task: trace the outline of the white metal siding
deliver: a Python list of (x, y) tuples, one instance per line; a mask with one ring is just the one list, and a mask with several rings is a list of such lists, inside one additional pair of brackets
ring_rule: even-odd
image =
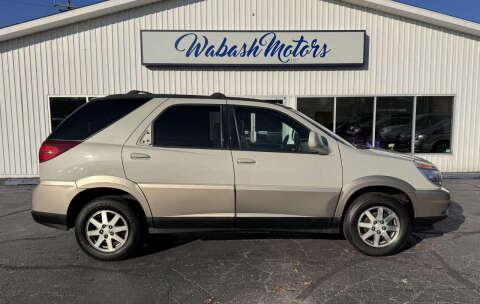
[[(353, 5), (323, 0), (175, 0), (156, 3), (13, 40), (0, 43), (0, 177), (23, 176), (34, 176), (38, 175), (37, 150), (50, 131), (48, 95), (101, 95), (124, 92), (133, 89), (162, 93), (209, 94), (220, 91), (233, 96), (287, 96), (288, 105), (296, 106), (296, 96), (355, 95), (419, 95), (438, 94), (455, 95), (452, 155), (425, 155), (444, 171), (453, 172), (480, 171), (480, 104), (480, 40), (476, 38)], [(369, 62), (367, 68), (289, 69), (222, 68), (182, 69), (146, 68), (140, 64), (140, 29), (255, 30), (333, 30), (366, 29), (369, 40)]]

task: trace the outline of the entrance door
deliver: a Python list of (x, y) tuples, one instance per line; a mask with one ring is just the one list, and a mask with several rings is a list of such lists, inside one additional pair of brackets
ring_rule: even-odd
[(310, 129), (287, 114), (289, 110), (281, 111), (268, 106), (252, 102), (230, 102), (234, 107), (234, 125), (239, 141), (239, 148), (232, 151), (235, 171), (236, 199), (236, 208), (237, 222), (241, 225), (250, 227), (272, 225), (276, 228), (311, 228), (325, 228), (333, 216), (341, 189), (342, 181), (342, 172), (339, 155), (335, 141), (327, 140), (331, 151), (330, 155), (320, 155), (308, 149), (308, 137)]

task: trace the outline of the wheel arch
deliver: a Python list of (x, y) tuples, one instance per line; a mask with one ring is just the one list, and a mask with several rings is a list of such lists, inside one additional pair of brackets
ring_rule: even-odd
[(74, 226), (75, 220), (81, 209), (89, 202), (96, 198), (106, 196), (119, 197), (132, 203), (132, 205), (139, 213), (147, 225), (148, 220), (152, 218), (150, 206), (143, 193), (140, 189), (137, 184), (122, 178), (107, 176), (93, 176), (77, 181), (77, 187), (79, 191), (72, 199), (68, 207), (67, 214), (67, 225), (69, 228)]
[(342, 223), (347, 210), (355, 200), (355, 199), (364, 194), (374, 192), (384, 193), (395, 198), (406, 207), (411, 219), (413, 219), (415, 215), (414, 202), (415, 189), (411, 185), (404, 181), (396, 178), (385, 176), (370, 176), (354, 181), (343, 189), (339, 199), (336, 210), (335, 215), (336, 218), (341, 220)]

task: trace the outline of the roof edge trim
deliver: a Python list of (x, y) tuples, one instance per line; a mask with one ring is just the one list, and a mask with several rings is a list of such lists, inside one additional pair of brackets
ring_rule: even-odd
[(9, 40), (37, 33), (86, 20), (95, 18), (114, 13), (132, 8), (141, 6), (162, 0), (112, 0), (108, 1), (105, 1), (56, 14), (24, 22), (0, 29), (0, 42)]

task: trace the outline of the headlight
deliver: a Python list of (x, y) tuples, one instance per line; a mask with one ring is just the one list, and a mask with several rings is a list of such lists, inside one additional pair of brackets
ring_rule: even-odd
[(442, 182), (442, 177), (440, 171), (433, 165), (425, 163), (416, 163), (416, 166), (421, 173), (429, 180), (434, 184), (438, 186), (441, 186)]

